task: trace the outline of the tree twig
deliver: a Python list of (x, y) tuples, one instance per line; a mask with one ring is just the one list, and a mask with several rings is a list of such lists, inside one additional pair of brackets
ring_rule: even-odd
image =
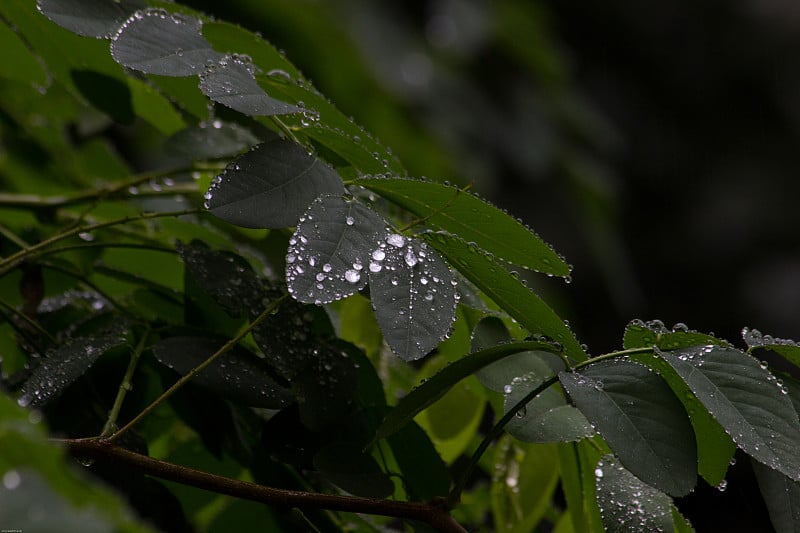
[(466, 533), (465, 529), (454, 520), (441, 500), (427, 502), (409, 502), (299, 491), (275, 488), (229, 478), (155, 459), (136, 453), (116, 445), (105, 439), (70, 439), (58, 441), (66, 445), (71, 455), (79, 458), (111, 462), (115, 465), (125, 465), (145, 474), (186, 485), (243, 499), (280, 507), (309, 508), (378, 515), (426, 522), (439, 531), (446, 533)]

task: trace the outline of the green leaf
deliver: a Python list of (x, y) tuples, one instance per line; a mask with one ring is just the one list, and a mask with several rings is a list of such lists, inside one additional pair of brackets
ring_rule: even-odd
[(785, 533), (796, 532), (800, 523), (800, 483), (787, 477), (781, 473), (766, 466), (754, 460), (751, 463), (758, 482), (759, 487), (770, 516), (770, 520), (777, 533)]
[(664, 493), (644, 483), (617, 462), (613, 456), (604, 456), (595, 469), (597, 502), (606, 531), (632, 533), (636, 532), (649, 533), (654, 531), (671, 532), (674, 527), (671, 508), (672, 500)]
[[(571, 405), (567, 404), (562, 394), (552, 386), (545, 390), (532, 400), (507, 424), (506, 429), (512, 436), (524, 442), (547, 443), (576, 441), (594, 434), (594, 429), (583, 413)], [(530, 359), (538, 359), (538, 367), (533, 371), (514, 378), (505, 388), (504, 411), (508, 412), (529, 393), (539, 387), (552, 372), (545, 362), (535, 356)]]
[(247, 261), (235, 253), (224, 251), (212, 251), (202, 242), (196, 240), (187, 245), (177, 242), (176, 247), (188, 271), (199, 287), (205, 291), (231, 315), (235, 317), (249, 314), (262, 305), (262, 300), (265, 295), (263, 285)]
[(553, 345), (542, 342), (526, 341), (495, 346), (469, 355), (455, 362), (448, 365), (421, 384), (401, 399), (397, 405), (390, 411), (377, 431), (375, 439), (385, 438), (402, 428), (419, 413), (439, 399), (458, 382), (482, 368), (501, 359), (521, 352), (539, 349), (553, 349)]
[(300, 74), (287, 58), (276, 48), (260, 36), (241, 27), (225, 21), (206, 21), (203, 26), (202, 31), (204, 36), (212, 44), (214, 49), (226, 54), (244, 54), (250, 57), (255, 65), (266, 73), (274, 69), (279, 69), (285, 72), (290, 76), (296, 76)]
[(394, 491), (394, 485), (390, 477), (381, 470), (373, 457), (363, 452), (360, 445), (355, 443), (339, 441), (325, 447), (314, 456), (313, 462), (316, 469), (331, 482), (347, 492), (359, 496), (378, 498), (389, 497)]
[(428, 501), (437, 496), (441, 497), (446, 495), (450, 487), (450, 474), (444, 462), (436, 450), (427, 434), (416, 422), (411, 421), (398, 431), (389, 436), (387, 440), (395, 459), (401, 470), (405, 488), (411, 500)]
[(204, 94), (214, 101), (242, 113), (253, 116), (266, 116), (302, 112), (300, 108), (270, 97), (256, 82), (253, 64), (245, 61), (240, 56), (228, 55), (219, 60), (217, 64), (210, 65), (200, 76), (200, 88)]
[[(243, 348), (236, 346), (215, 361), (191, 380), (193, 382), (216, 392), (222, 396), (244, 405), (274, 409), (281, 409), (293, 401), (288, 389), (274, 380), (272, 370), (266, 362)], [(184, 376), (202, 363), (221, 348), (224, 342), (216, 339), (197, 337), (171, 337), (160, 341), (153, 347), (153, 353), (160, 362)]]
[(784, 339), (762, 334), (759, 330), (745, 327), (742, 331), (742, 336), (749, 348), (760, 348), (776, 352), (796, 366), (800, 366), (800, 345), (795, 341), (788, 339)]
[(673, 505), (671, 510), (672, 512), (672, 517), (674, 524), (674, 533), (696, 533), (690, 522), (681, 514), (677, 508)]
[(203, 122), (197, 125), (182, 129), (167, 140), (164, 147), (166, 151), (177, 153), (190, 157), (194, 160), (215, 159), (237, 155), (257, 144), (259, 140), (247, 129), (234, 122), (213, 121), (212, 123)]
[(111, 36), (134, 12), (147, 6), (143, 0), (121, 0), (117, 1), (101, 0), (38, 0), (37, 4), (40, 11), (51, 20), (60, 26), (82, 36), (105, 38)]
[(117, 33), (113, 36), (111, 44), (111, 54), (115, 61), (126, 67), (150, 74), (179, 77), (197, 75), (203, 71), (209, 61), (218, 61), (222, 55), (213, 50), (201, 33), (202, 23), (199, 19), (179, 14), (172, 14), (160, 9), (148, 9), (138, 12), (125, 21)]
[(632, 359), (643, 364), (656, 371), (668, 384), (677, 398), (683, 403), (685, 409), (688, 414), (695, 433), (698, 453), (698, 473), (712, 486), (717, 486), (724, 479), (728, 469), (729, 463), (735, 452), (736, 446), (717, 420), (707, 411), (703, 405), (692, 393), (690, 388), (670, 365), (651, 351), (650, 353), (633, 355)]
[(559, 480), (558, 456), (556, 447), (552, 445), (530, 445), (522, 446), (518, 443), (512, 442), (507, 437), (500, 440), (495, 449), (493, 461), (496, 470), (492, 473), (491, 496), (491, 507), (496, 531), (506, 531), (516, 533), (526, 533), (535, 531), (550, 503)]
[(338, 421), (352, 410), (354, 398), (357, 391), (357, 373), (354, 362), (345, 351), (333, 345), (322, 344), (313, 351), (309, 365), (292, 380), (292, 392), (298, 403), (301, 420), (306, 427), (316, 431), (323, 430)]
[(4, 22), (0, 22), (0, 49), (3, 50), (4, 59), (0, 64), (0, 77), (20, 81), (27, 84), (33, 83), (44, 87), (47, 83), (47, 74), (39, 60), (15, 31)]
[(499, 265), (486, 253), (457, 236), (441, 233), (423, 233), (421, 236), (443, 255), (445, 259), (470, 281), (494, 301), (507, 313), (532, 333), (546, 335), (562, 345), (566, 354), (574, 359), (581, 361), (586, 359), (586, 355), (580, 344), (561, 318), (537, 295), (528, 288), (515, 276)]
[(224, 172), (216, 178), (206, 195), (206, 206), (216, 216), (236, 225), (254, 228), (281, 228), (295, 225), (314, 199), (323, 195), (341, 195), (344, 191), (341, 179), (335, 171), (297, 144), (286, 140), (276, 140), (259, 145), (230, 164)]
[(755, 459), (795, 480), (800, 480), (800, 456), (796, 453), (800, 446), (800, 426), (797, 413), (784, 389), (776, 383), (775, 377), (762, 367), (758, 360), (736, 349), (709, 345), (662, 353), (662, 357), (673, 367), (708, 411), (721, 425), (739, 447)]
[(126, 342), (124, 338), (99, 336), (90, 338), (77, 338), (49, 352), (22, 387), (18, 403), (23, 406), (37, 407), (45, 404), (62, 393), (66, 388), (84, 374), (95, 363), (98, 358), (111, 349)]
[(689, 329), (682, 323), (676, 324), (672, 330), (666, 328), (661, 320), (654, 320), (646, 322), (637, 319), (630, 322), (626, 327), (623, 340), (623, 345), (626, 349), (642, 347), (650, 347), (655, 346), (663, 350), (672, 350), (701, 345), (712, 345), (731, 346), (727, 341)]
[(152, 84), (129, 76), (127, 80), (131, 93), (131, 103), (134, 113), (157, 129), (165, 135), (171, 135), (184, 128), (186, 124), (176, 106), (156, 89)]
[(323, 196), (314, 201), (299, 222), (289, 244), (287, 259), (286, 278), (289, 292), (297, 300), (305, 303), (326, 304), (350, 296), (365, 287), (367, 283), (367, 271), (380, 267), (380, 263), (373, 258), (384, 253), (380, 247), (387, 223), (375, 212), (356, 201), (344, 199), (340, 196)]
[(395, 354), (407, 361), (421, 358), (435, 348), (447, 335), (455, 319), (456, 299), (455, 283), (452, 273), (440, 256), (425, 243), (396, 234), (389, 234), (371, 256), (368, 271), (371, 298), (377, 321), (381, 328), (385, 340)]
[(625, 360), (600, 361), (577, 372), (562, 372), (558, 375), (562, 385), (576, 405), (595, 427), (628, 470), (647, 483), (671, 495), (684, 495), (693, 489), (696, 483), (697, 456), (694, 432), (682, 405), (664, 380), (657, 374), (643, 365)]
[(426, 181), (400, 178), (360, 178), (355, 183), (376, 192), (385, 198), (422, 218), (428, 226), (452, 233), (505, 261), (541, 272), (565, 277), (570, 275), (570, 266), (547, 244), (532, 231), (507, 213), (478, 197), (455, 186)]

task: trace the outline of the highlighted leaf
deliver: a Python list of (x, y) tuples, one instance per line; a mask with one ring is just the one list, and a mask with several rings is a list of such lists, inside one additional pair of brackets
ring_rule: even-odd
[(217, 177), (206, 195), (206, 206), (214, 215), (236, 225), (253, 228), (281, 228), (295, 225), (314, 199), (323, 195), (341, 195), (344, 191), (341, 179), (335, 171), (317, 158), (309, 154), (302, 146), (287, 140), (276, 140), (259, 145), (233, 162)]
[(129, 16), (138, 10), (147, 7), (145, 0), (121, 0), (117, 1), (101, 0), (38, 0), (37, 4), (40, 11), (51, 20), (60, 26), (79, 35), (100, 38), (106, 38), (115, 32)]

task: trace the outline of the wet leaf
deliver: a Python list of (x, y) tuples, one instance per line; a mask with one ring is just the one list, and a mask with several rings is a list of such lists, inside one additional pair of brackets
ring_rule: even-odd
[(376, 434), (376, 439), (385, 438), (402, 428), (419, 413), (442, 397), (453, 385), (482, 368), (499, 360), (521, 352), (539, 349), (553, 349), (552, 345), (542, 342), (527, 341), (518, 343), (510, 343), (496, 346), (474, 353), (446, 366), (402, 398), (398, 403), (388, 414)]
[(188, 76), (201, 74), (208, 63), (218, 61), (222, 55), (213, 50), (201, 33), (202, 23), (199, 19), (179, 14), (171, 14), (161, 9), (148, 9), (137, 12), (126, 20), (111, 40), (111, 55), (117, 62), (126, 67), (146, 73), (167, 76)]
[(244, 315), (261, 303), (264, 293), (263, 285), (247, 261), (233, 252), (211, 250), (202, 241), (194, 240), (188, 245), (178, 242), (176, 247), (188, 271), (199, 287), (205, 291), (231, 315), (237, 317)]
[(100, 336), (89, 338), (77, 338), (49, 352), (22, 387), (18, 403), (23, 406), (38, 407), (45, 404), (62, 393), (67, 387), (87, 372), (97, 359), (112, 348), (122, 345), (126, 342), (122, 337), (111, 336), (105, 337)]
[(796, 412), (784, 386), (753, 357), (735, 349), (709, 345), (662, 353), (662, 357), (671, 365), (686, 383), (697, 398), (722, 426), (738, 446), (752, 457), (768, 466), (785, 474), (795, 481), (800, 480), (800, 456), (796, 453), (800, 446), (800, 426)]
[(387, 225), (384, 219), (372, 210), (355, 201), (345, 200), (340, 196), (324, 196), (314, 201), (301, 219), (294, 234), (289, 242), (286, 277), (289, 292), (299, 301), (307, 303), (324, 304), (350, 296), (366, 286), (369, 271), (382, 268), (382, 262), (375, 258), (384, 257), (385, 253), (380, 247)]
[(714, 344), (724, 346), (731, 346), (728, 342), (722, 339), (690, 329), (683, 323), (675, 324), (672, 329), (667, 329), (661, 320), (644, 321), (636, 319), (630, 322), (626, 327), (623, 340), (624, 349), (655, 346), (663, 350), (673, 350), (693, 346)]
[[(248, 406), (276, 409), (284, 407), (292, 402), (292, 397), (287, 388), (277, 382), (273, 377), (273, 371), (266, 362), (243, 348), (236, 346), (218, 359), (193, 378), (192, 382), (214, 391), (224, 397)], [(196, 337), (171, 337), (162, 340), (153, 347), (153, 353), (160, 362), (184, 376), (220, 349), (225, 342), (215, 339)]]
[(610, 532), (631, 533), (639, 532), (643, 533), (662, 532), (669, 533), (673, 531), (673, 525), (671, 505), (671, 498), (662, 492), (644, 483), (621, 465), (614, 457), (609, 455), (602, 458), (595, 468), (597, 503), (599, 507), (604, 527)]
[(359, 444), (340, 441), (327, 446), (314, 455), (313, 464), (321, 474), (331, 482), (348, 493), (363, 497), (384, 498), (390, 496), (394, 491), (394, 485), (390, 477), (382, 471), (373, 457), (363, 452)]
[(351, 411), (357, 388), (357, 372), (354, 363), (347, 353), (331, 345), (321, 344), (312, 353), (309, 365), (305, 370), (296, 375), (292, 381), (292, 392), (297, 400), (301, 420), (305, 426), (313, 430), (322, 430), (341, 419)]
[(781, 473), (753, 460), (752, 465), (764, 501), (767, 507), (772, 524), (777, 533), (788, 533), (797, 531), (800, 520), (800, 482), (791, 479)]
[(420, 235), (447, 259), (449, 263), (502, 308), (507, 313), (532, 333), (546, 335), (563, 345), (566, 354), (579, 361), (586, 359), (586, 354), (574, 335), (563, 321), (542, 299), (523, 284), (517, 277), (513, 275), (486, 253), (456, 235), (441, 233), (425, 233)]
[(577, 372), (561, 372), (558, 379), (572, 400), (605, 440), (625, 467), (645, 482), (671, 495), (684, 495), (693, 489), (696, 483), (697, 456), (694, 432), (684, 409), (667, 384), (658, 374), (644, 366), (631, 361), (615, 360), (596, 363)]
[(210, 65), (200, 76), (200, 90), (212, 100), (242, 113), (253, 116), (267, 116), (299, 112), (303, 109), (270, 97), (256, 82), (253, 64), (236, 55), (228, 55), (219, 60), (216, 64)]
[(368, 270), (372, 304), (385, 340), (395, 354), (407, 361), (421, 358), (435, 348), (447, 335), (455, 319), (456, 295), (454, 278), (449, 268), (439, 255), (425, 243), (397, 234), (389, 234), (372, 254)]
[(134, 12), (147, 6), (145, 0), (121, 0), (117, 1), (101, 0), (38, 0), (37, 5), (40, 11), (51, 20), (60, 26), (79, 35), (100, 38), (106, 38), (113, 34)]
[(763, 334), (758, 330), (745, 327), (742, 331), (742, 336), (749, 348), (760, 348), (772, 351), (777, 353), (796, 366), (800, 366), (800, 344), (790, 339), (785, 339)]
[(236, 155), (258, 144), (259, 140), (248, 130), (236, 123), (219, 121), (218, 120), (211, 123), (203, 123), (183, 129), (168, 139), (165, 145), (165, 151), (176, 152), (190, 157), (194, 160), (215, 159)]
[[(582, 412), (568, 404), (563, 396), (553, 385), (541, 393), (516, 414), (506, 427), (509, 434), (523, 442), (546, 443), (567, 442), (576, 441), (594, 434), (594, 429)], [(505, 387), (504, 409), (506, 413), (527, 395), (541, 385), (553, 372), (540, 358), (537, 367), (534, 371), (515, 377)]]
[(236, 225), (254, 228), (281, 228), (295, 225), (313, 200), (323, 195), (341, 195), (344, 191), (341, 179), (335, 171), (313, 155), (309, 155), (305, 148), (291, 141), (277, 140), (259, 145), (230, 164), (226, 170), (216, 178), (206, 195), (206, 207), (216, 216)]
[(44, 87), (48, 81), (48, 75), (45, 71), (41, 62), (37, 60), (36, 56), (17, 33), (4, 22), (0, 26), (0, 49), (3, 50), (4, 59), (0, 64), (0, 76), (6, 78), (30, 84), (31, 83)]
[(571, 268), (556, 252), (530, 229), (504, 211), (474, 195), (451, 185), (427, 181), (399, 178), (362, 178), (355, 183), (378, 193), (385, 198), (424, 219), (427, 226), (453, 233), (505, 261), (541, 272), (561, 276), (568, 276)]

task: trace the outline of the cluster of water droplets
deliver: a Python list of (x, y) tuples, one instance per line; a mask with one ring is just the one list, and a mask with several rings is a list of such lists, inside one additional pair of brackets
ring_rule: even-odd
[(641, 481), (610, 456), (606, 456), (598, 462), (594, 471), (598, 505), (603, 523), (609, 531), (665, 531), (665, 526), (672, 523), (669, 497)]
[(769, 335), (762, 334), (758, 329), (744, 327), (741, 332), (743, 340), (744, 340), (748, 347), (753, 348), (774, 346), (795, 347), (800, 347), (800, 343), (790, 339), (780, 338)]

